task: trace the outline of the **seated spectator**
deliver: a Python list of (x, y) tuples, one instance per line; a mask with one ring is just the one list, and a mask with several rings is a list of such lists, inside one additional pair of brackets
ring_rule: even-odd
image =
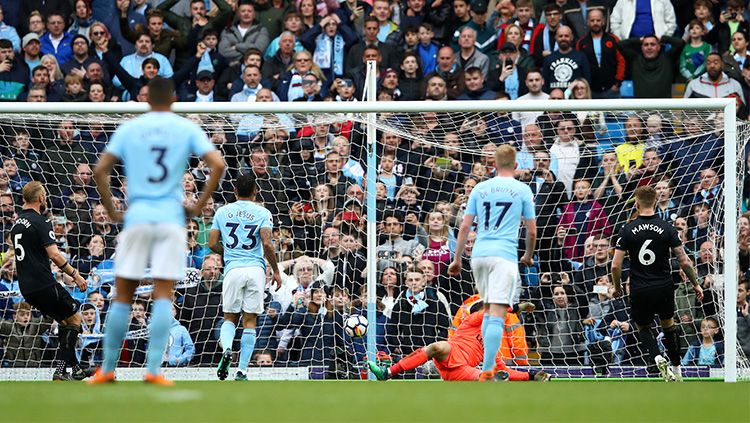
[(103, 333), (102, 320), (98, 309), (94, 304), (86, 302), (80, 307), (81, 315), (81, 330), (79, 348), (76, 349), (77, 359), (86, 367), (94, 367), (102, 362), (103, 357), (102, 354), (101, 342)]
[[(286, 70), (292, 63), (294, 53), (304, 50), (304, 48), (293, 32), (286, 30), (280, 36), (271, 43), (264, 58), (262, 70), (263, 77), (271, 81), (275, 84)], [(268, 57), (268, 51), (273, 49), (274, 53)]]
[(17, 59), (13, 51), (13, 46), (10, 40), (6, 39), (0, 39), (0, 82), (2, 82), (0, 89), (0, 101), (17, 101), (21, 95), (25, 90), (25, 88), (29, 81), (29, 72), (23, 61)]
[(328, 366), (332, 357), (329, 353), (335, 346), (333, 330), (334, 312), (331, 304), (328, 300), (325, 290), (314, 283), (309, 291), (300, 291), (295, 294), (293, 301), (281, 316), (278, 323), (277, 328), (284, 329), (296, 329), (295, 335), (285, 353), (276, 358), (291, 365), (298, 366), (321, 365)]
[[(119, 64), (122, 69), (133, 78), (139, 78), (145, 74), (144, 68), (145, 62), (149, 59), (153, 59), (158, 63), (155, 66), (157, 75), (167, 78), (171, 78), (174, 73), (168, 58), (153, 50), (154, 45), (151, 36), (147, 34), (140, 34), (135, 43), (136, 49), (135, 53), (123, 57)], [(105, 53), (104, 59), (110, 69), (117, 75), (114, 57), (110, 56), (108, 57)], [(117, 79), (112, 80), (115, 86), (122, 86), (126, 88), (122, 77), (119, 74)], [(105, 43), (106, 39), (100, 39), (99, 49), (103, 52), (107, 51)]]
[[(42, 66), (37, 66), (32, 72), (32, 78), (28, 86), (44, 87), (47, 101), (61, 101), (64, 90), (64, 79), (53, 83), (50, 79), (50, 74), (46, 67)], [(24, 101), (28, 93), (19, 95), (19, 101)]]
[(237, 9), (237, 24), (223, 30), (219, 47), (219, 51), (229, 62), (230, 66), (239, 62), (246, 50), (250, 48), (255, 48), (263, 52), (267, 48), (270, 41), (269, 35), (266, 28), (255, 22), (256, 12), (253, 4), (242, 2)]
[(38, 37), (42, 37), (46, 30), (45, 19), (44, 15), (38, 10), (32, 10), (28, 15), (26, 26), (31, 33), (37, 34)]
[(222, 319), (221, 297), (222, 287), (222, 260), (220, 255), (211, 254), (205, 257), (201, 270), (201, 280), (197, 286), (185, 290), (183, 294), (183, 302), (180, 312), (180, 321), (187, 329), (192, 338), (201, 341), (195, 345), (196, 349), (194, 356), (198, 358), (196, 364), (205, 366), (218, 364), (221, 354), (218, 343), (218, 329)]
[[(452, 48), (448, 46), (444, 46), (438, 50), (437, 65), (434, 76), (428, 76), (428, 87), (425, 97), (434, 100), (455, 99), (464, 92), (463, 81), (463, 70), (456, 62), (456, 58)], [(439, 81), (434, 79), (436, 76), (443, 80), (441, 86), (437, 86), (437, 91), (433, 91), (433, 82), (436, 86)]]
[(72, 58), (68, 61), (62, 64), (61, 69), (65, 75), (67, 75), (75, 71), (79, 76), (83, 76), (88, 65), (93, 62), (100, 62), (98, 58), (90, 56), (89, 53), (90, 46), (88, 40), (82, 35), (75, 35), (72, 39), (71, 43), (72, 47)]
[(174, 305), (172, 307), (172, 321), (169, 332), (169, 336), (170, 342), (166, 354), (165, 360), (166, 364), (170, 366), (183, 367), (188, 365), (192, 359), (195, 352), (195, 347), (190, 335), (185, 327), (176, 319), (177, 311)]
[(302, 87), (302, 78), (309, 72), (315, 73), (320, 82), (322, 72), (312, 60), (312, 55), (306, 51), (302, 51), (294, 54), (294, 62), (290, 70), (286, 71), (280, 78), (276, 93), (281, 101), (293, 101), (304, 96), (304, 90)]
[(603, 234), (609, 237), (612, 233), (612, 228), (601, 204), (595, 200), (591, 199), (591, 182), (583, 178), (575, 181), (574, 200), (564, 207), (559, 226), (567, 230), (562, 244), (564, 257), (577, 262), (583, 262), (583, 244), (588, 237)]
[(407, 241), (403, 239), (402, 234), (403, 232), (402, 215), (396, 212), (388, 212), (383, 219), (383, 233), (387, 239), (377, 247), (378, 263), (378, 267), (381, 271), (387, 267), (396, 267), (405, 261), (404, 256), (415, 257), (420, 256), (425, 248), (418, 240), (414, 239)]
[(18, 164), (15, 158), (11, 157), (3, 158), (2, 168), (6, 175), (7, 176), (10, 190), (16, 195), (21, 195), (21, 191), (24, 185), (32, 180), (30, 177), (23, 173), (19, 172)]
[(680, 216), (681, 212), (679, 203), (675, 202), (673, 198), (673, 188), (670, 180), (665, 178), (655, 184), (655, 188), (657, 196), (655, 211), (658, 216), (665, 221), (674, 223), (676, 219)]
[(91, 2), (88, 0), (75, 0), (74, 5), (74, 13), (72, 17), (72, 21), (68, 29), (68, 32), (73, 35), (79, 35), (84, 36), (87, 42), (91, 40), (89, 32), (90, 34), (91, 27), (94, 21), (92, 15)]
[(420, 271), (413, 270), (406, 272), (405, 279), (406, 290), (394, 306), (389, 320), (386, 324), (386, 338), (391, 351), (396, 354), (405, 355), (438, 340), (446, 338), (449, 321), (448, 311), (438, 297), (436, 288), (431, 286), (425, 286), (423, 275)]
[(583, 334), (582, 320), (576, 307), (570, 304), (567, 289), (562, 285), (555, 285), (552, 289), (552, 307), (538, 312), (544, 316), (536, 319), (539, 339), (539, 350), (542, 356), (542, 365), (581, 365), (583, 352), (585, 350)]
[(477, 67), (472, 67), (464, 70), (465, 82), (464, 80), (465, 91), (456, 100), (494, 100), (496, 96), (494, 92), (484, 87), (484, 78), (481, 69)]
[(711, 53), (706, 58), (705, 64), (706, 72), (690, 82), (687, 86), (684, 94), (684, 98), (733, 98), (737, 100), (738, 104), (737, 112), (739, 116), (747, 116), (747, 105), (744, 96), (742, 87), (738, 81), (731, 78), (724, 72), (724, 63), (721, 56), (717, 53)]
[(53, 54), (59, 63), (65, 63), (73, 57), (72, 44), (74, 35), (65, 31), (65, 16), (58, 12), (54, 12), (47, 15), (47, 31), (40, 38), (42, 54)]
[(2, 358), (2, 367), (38, 367), (41, 363), (46, 344), (44, 335), (50, 328), (52, 322), (51, 318), (32, 317), (32, 306), (24, 301), (14, 305), (14, 313), (13, 320), (0, 320), (0, 336), (4, 337), (4, 352)]
[(76, 268), (81, 274), (85, 278), (91, 275), (92, 271), (103, 261), (107, 258), (105, 255), (105, 244), (103, 236), (97, 234), (89, 237), (88, 241), (86, 244), (86, 252), (76, 258), (73, 262)]
[(686, 366), (702, 366), (719, 367), (724, 364), (724, 346), (723, 341), (714, 339), (719, 332), (719, 323), (715, 317), (706, 317), (701, 321), (700, 328), (700, 337), (690, 341), (689, 346), (681, 361), (681, 365)]
[(482, 75), (485, 79), (489, 72), (489, 59), (485, 54), (478, 50), (475, 45), (477, 36), (477, 31), (467, 25), (461, 30), (459, 38), (459, 44), (460, 50), (455, 53), (455, 62), (459, 67), (465, 71), (472, 67), (476, 67), (480, 69)]
[(107, 50), (112, 52), (116, 61), (119, 62), (122, 58), (122, 48), (114, 37), (113, 38), (105, 24), (99, 22), (95, 22), (91, 26), (89, 34), (90, 38), (89, 53), (90, 56), (103, 60), (103, 52), (100, 46), (104, 46)]
[(703, 203), (699, 203), (690, 208), (691, 214), (687, 220), (688, 229), (687, 230), (688, 241), (687, 246), (689, 250), (697, 252), (701, 249), (701, 245), (705, 242), (707, 242), (710, 234), (711, 210), (707, 204)]
[[(315, 0), (301, 0), (299, 1), (295, 1), (297, 7), (297, 11), (301, 17), (302, 25), (302, 32), (306, 31), (313, 27), (320, 19), (319, 11), (316, 4)], [(322, 2), (320, 6), (325, 6)]]
[(588, 305), (588, 316), (582, 321), (588, 352), (588, 359), (594, 365), (596, 374), (608, 374), (607, 366), (614, 363), (620, 364), (624, 361), (627, 335), (633, 331), (629, 321), (628, 311), (623, 298), (613, 298), (614, 289), (606, 275), (598, 278)]
[(72, 74), (65, 77), (65, 92), (62, 96), (61, 100), (64, 102), (82, 102), (86, 101), (88, 97), (86, 93), (83, 88), (83, 82), (81, 77), (75, 74)]
[(22, 41), (23, 59), (29, 70), (33, 70), (37, 66), (41, 65), (40, 43), (39, 36), (34, 33), (29, 33), (24, 36)]
[[(259, 68), (251, 65), (244, 68), (242, 75), (242, 79), (244, 83), (242, 90), (231, 97), (231, 102), (255, 102), (256, 98), (257, 92), (264, 88), (270, 88), (268, 87), (264, 87), (261, 83), (261, 72)], [(273, 93), (274, 101), (278, 101), (278, 97)]]
[[(182, 54), (178, 51), (178, 62), (184, 62), (189, 56), (190, 51), (196, 39), (205, 39), (207, 33), (212, 33), (218, 37), (219, 33), (225, 28), (233, 13), (232, 6), (224, 0), (213, 0), (213, 3), (210, 15), (206, 9), (206, 2), (194, 0), (189, 1), (189, 15), (185, 16), (171, 10), (174, 5), (180, 0), (167, 0), (158, 5), (157, 9), (161, 11), (164, 18), (165, 23), (179, 32), (180, 37), (186, 41), (187, 49), (184, 50), (186, 54)], [(216, 74), (220, 74), (221, 70), (215, 70)]]

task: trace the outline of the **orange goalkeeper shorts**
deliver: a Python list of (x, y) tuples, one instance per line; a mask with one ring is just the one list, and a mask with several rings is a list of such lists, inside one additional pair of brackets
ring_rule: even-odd
[(444, 381), (477, 381), (482, 371), (471, 365), (470, 366), (468, 358), (462, 350), (456, 347), (451, 343), (451, 350), (447, 358), (442, 361), (433, 360), (441, 376)]

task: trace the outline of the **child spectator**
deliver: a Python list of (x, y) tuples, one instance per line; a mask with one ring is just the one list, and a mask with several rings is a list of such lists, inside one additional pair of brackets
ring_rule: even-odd
[(415, 52), (409, 51), (403, 55), (400, 66), (401, 72), (399, 78), (399, 87), (401, 95), (398, 99), (402, 101), (411, 100), (420, 100), (424, 91), (423, 82), (423, 73), (420, 64), (419, 56)]
[(613, 233), (603, 206), (595, 200), (591, 199), (591, 184), (589, 180), (581, 179), (575, 181), (573, 194), (575, 199), (564, 207), (559, 227), (566, 230), (562, 244), (564, 257), (577, 262), (582, 262), (584, 254), (584, 242), (588, 237), (603, 234), (609, 236)]
[[(712, 14), (712, 9), (713, 5), (711, 1), (707, 0), (695, 0), (693, 7), (695, 20), (698, 20), (703, 26), (706, 32), (710, 31), (714, 26), (714, 20)], [(683, 34), (683, 39), (688, 42), (690, 38), (690, 28), (692, 24), (692, 20), (684, 29)]]
[(420, 23), (418, 35), (419, 43), (416, 47), (416, 52), (420, 58), (424, 74), (427, 75), (434, 71), (437, 66), (437, 55), (440, 45), (433, 41), (434, 37), (434, 32), (431, 25), (426, 22)]
[(86, 364), (91, 367), (98, 365), (102, 359), (101, 341), (102, 329), (102, 323), (101, 316), (97, 307), (91, 303), (86, 303), (81, 306), (81, 317), (82, 315), (80, 343), (76, 353), (80, 362)]
[[(419, 28), (413, 25), (410, 25), (405, 28), (403, 32), (403, 36), (397, 48), (401, 53), (411, 52), (415, 52), (420, 42), (419, 35)], [(398, 34), (398, 31), (392, 35), (388, 38), (393, 38), (393, 35)]]
[(170, 341), (166, 352), (165, 360), (169, 366), (176, 366), (181, 367), (189, 364), (195, 352), (194, 344), (187, 330), (175, 317), (177, 313), (175, 306), (173, 304), (172, 309), (173, 320), (170, 327), (169, 340)]
[(62, 97), (62, 102), (83, 102), (87, 101), (87, 92), (83, 88), (83, 83), (82, 79), (79, 75), (71, 73), (64, 78), (65, 86), (65, 92)]
[(393, 172), (395, 164), (395, 155), (387, 153), (381, 157), (380, 166), (380, 170), (377, 177), (378, 182), (383, 183), (387, 191), (387, 196), (388, 200), (393, 201), (396, 199), (396, 194), (400, 187), (402, 178)]
[(707, 56), (711, 51), (711, 46), (703, 40), (706, 30), (702, 23), (696, 19), (692, 19), (688, 26), (688, 42), (684, 47), (680, 56), (680, 61), (679, 65), (680, 73), (688, 82), (705, 73), (705, 60)]
[(724, 348), (723, 341), (715, 341), (714, 339), (719, 331), (719, 322), (713, 317), (706, 317), (701, 322), (700, 328), (701, 330), (700, 338), (691, 343), (681, 362), (683, 366), (693, 365), (718, 367), (724, 364)]
[(704, 203), (699, 203), (692, 207), (692, 214), (688, 219), (687, 223), (688, 227), (687, 235), (688, 239), (688, 249), (695, 252), (699, 251), (700, 245), (709, 240), (709, 225), (711, 217), (711, 211), (708, 205)]
[(450, 230), (446, 217), (440, 212), (434, 211), (426, 215), (420, 237), (427, 238), (419, 243), (426, 244), (426, 249), (422, 255), (423, 259), (426, 259), (433, 263), (434, 274), (440, 275), (444, 273), (452, 257), (455, 246), (455, 238)]
[(8, 320), (0, 320), (0, 334), (4, 339), (4, 353), (2, 357), (2, 367), (26, 367), (30, 366), (39, 367), (45, 347), (45, 342), (42, 334), (49, 330), (52, 320), (48, 318), (32, 317), (32, 306), (24, 301), (14, 305), (15, 313), (12, 321)]

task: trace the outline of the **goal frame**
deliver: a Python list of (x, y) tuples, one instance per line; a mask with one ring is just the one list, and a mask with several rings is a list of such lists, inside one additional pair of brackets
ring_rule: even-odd
[[(176, 113), (194, 114), (291, 113), (307, 114), (314, 113), (357, 113), (366, 114), (368, 125), (366, 136), (368, 147), (368, 168), (375, 169), (376, 121), (378, 113), (459, 112), (507, 112), (556, 110), (577, 111), (626, 111), (661, 110), (724, 111), (724, 185), (734, 189), (724, 189), (725, 228), (737, 228), (738, 198), (736, 104), (735, 99), (623, 99), (601, 100), (558, 100), (551, 102), (522, 100), (508, 101), (430, 101), (376, 102), (376, 81), (374, 61), (368, 64), (367, 90), (367, 101), (342, 103), (338, 102), (240, 103), (175, 103), (171, 109)], [(738, 267), (737, 257), (738, 251), (736, 230), (728, 230), (724, 235), (724, 305), (725, 355), (724, 382), (736, 382), (738, 377), (737, 366), (737, 313), (733, 302), (737, 294), (736, 278)], [(149, 111), (147, 103), (0, 103), (0, 114), (140, 114)], [(375, 216), (375, 178), (367, 178), (367, 228), (368, 264), (375, 263), (377, 239)], [(367, 285), (368, 289), (368, 321), (376, 323), (376, 266), (368, 265)], [(368, 359), (374, 360), (376, 355), (375, 331), (367, 331), (367, 351)]]

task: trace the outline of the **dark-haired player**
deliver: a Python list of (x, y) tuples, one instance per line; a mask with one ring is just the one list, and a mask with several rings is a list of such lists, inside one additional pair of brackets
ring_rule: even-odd
[[(59, 284), (55, 280), (50, 269), (50, 260), (56, 264), (60, 270), (72, 277), (74, 282), (81, 291), (86, 291), (87, 283), (77, 270), (70, 265), (58, 249), (54, 232), (49, 219), (44, 216), (47, 206), (46, 190), (41, 182), (33, 181), (26, 184), (22, 190), (24, 204), (10, 232), (14, 250), (20, 289), (25, 301), (59, 323), (58, 337), (59, 345), (53, 380), (81, 380), (91, 375), (88, 371), (80, 368), (75, 352), (75, 348), (81, 329), (81, 315), (78, 302)], [(71, 367), (71, 373), (67, 373), (66, 365)]]
[(261, 205), (254, 202), (257, 188), (254, 177), (250, 173), (240, 174), (235, 183), (236, 202), (221, 207), (216, 211), (209, 237), (209, 247), (215, 252), (224, 255), (225, 268), (222, 289), (222, 297), (224, 320), (220, 330), (220, 341), (224, 351), (216, 374), (220, 380), (226, 379), (232, 360), (232, 346), (240, 313), (243, 313), (243, 329), (238, 370), (234, 380), (246, 380), (246, 371), (255, 346), (257, 317), (264, 309), (266, 267), (264, 256), (272, 270), (277, 289), (281, 287), (281, 278), (272, 241), (272, 219), (270, 211)]
[[(655, 215), (656, 192), (654, 188), (649, 186), (642, 186), (635, 190), (635, 203), (638, 213), (638, 217), (624, 226), (620, 232), (612, 262), (612, 273), (616, 297), (622, 293), (621, 279), (622, 265), (626, 252), (630, 258), (630, 277), (629, 290), (632, 319), (636, 323), (640, 337), (663, 378), (668, 381), (681, 381), (680, 331), (673, 319), (675, 310), (674, 287), (671, 275), (670, 251), (675, 255), (681, 268), (692, 284), (698, 301), (702, 301), (703, 293), (694, 270), (675, 229), (672, 225)], [(671, 366), (669, 367), (666, 359), (661, 356), (659, 348), (651, 330), (654, 315), (658, 315), (664, 334), (664, 343)]]
[[(148, 82), (150, 113), (124, 123), (118, 128), (96, 166), (95, 176), (102, 203), (113, 222), (123, 221), (122, 213), (115, 209), (109, 184), (112, 171), (118, 161), (122, 163), (125, 170), (129, 208), (124, 217), (124, 229), (121, 233), (115, 256), (116, 296), (109, 309), (105, 328), (103, 365), (89, 383), (111, 382), (115, 380), (114, 372), (128, 327), (130, 311), (135, 291), (150, 264), (154, 287), (146, 362), (147, 369), (144, 379), (149, 384), (172, 385), (159, 371), (169, 337), (169, 331), (172, 320), (172, 302), (174, 283), (185, 276), (184, 252), (187, 244), (186, 217), (197, 216), (218, 185), (225, 168), (224, 160), (201, 128), (194, 123), (171, 112), (171, 105), (174, 100), (174, 83), (168, 79), (157, 77)], [(199, 198), (195, 203), (183, 207), (184, 194), (181, 182), (189, 159), (194, 155), (201, 157), (210, 169), (209, 177)]]

